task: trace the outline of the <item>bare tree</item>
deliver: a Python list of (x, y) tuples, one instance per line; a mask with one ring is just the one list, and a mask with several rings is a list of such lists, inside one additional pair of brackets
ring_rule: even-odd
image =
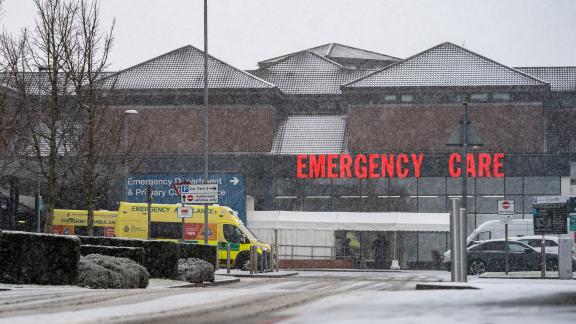
[(119, 147), (119, 134), (122, 118), (106, 118), (108, 112), (99, 99), (99, 82), (107, 65), (112, 39), (113, 24), (108, 33), (101, 32), (98, 0), (34, 0), (37, 11), (34, 30), (31, 34), (25, 31), (17, 39), (4, 34), (0, 41), (4, 74), (11, 78), (7, 82), (14, 90), (18, 99), (17, 112), (12, 111), (12, 118), (18, 119), (19, 123), (11, 123), (18, 136), (10, 135), (10, 140), (19, 139), (25, 142), (18, 145), (21, 149), (18, 154), (24, 157), (22, 167), (39, 175), (46, 182), (48, 212), (46, 216), (45, 231), (52, 233), (53, 211), (60, 196), (75, 190), (84, 193), (81, 206), (89, 210), (88, 225), (88, 234), (93, 235), (93, 213), (95, 206), (95, 187), (99, 177), (104, 178), (114, 173), (118, 157), (114, 155)]
[(85, 196), (88, 213), (87, 222), (87, 235), (92, 236), (94, 232), (93, 228), (96, 184), (98, 176), (103, 177), (109, 175), (113, 165), (111, 159), (119, 146), (119, 136), (115, 136), (116, 140), (111, 142), (105, 138), (118, 133), (120, 126), (107, 114), (106, 107), (98, 97), (102, 85), (97, 81), (104, 76), (105, 70), (108, 66), (108, 58), (113, 39), (114, 22), (107, 33), (103, 32), (100, 27), (99, 2), (82, 0), (78, 4), (78, 12), (75, 18), (75, 33), (72, 42), (65, 44), (65, 65), (73, 84), (76, 102), (82, 113), (81, 130), (77, 149), (80, 167), (83, 191)]

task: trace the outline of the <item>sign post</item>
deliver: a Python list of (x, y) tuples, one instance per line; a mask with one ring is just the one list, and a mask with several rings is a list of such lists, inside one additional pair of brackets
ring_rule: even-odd
[(509, 239), (509, 232), (508, 230), (510, 217), (514, 215), (515, 211), (514, 210), (514, 200), (498, 200), (498, 215), (506, 215), (505, 224), (505, 272), (507, 276), (509, 272), (509, 247), (508, 243)]
[(188, 181), (184, 182), (174, 183), (174, 187), (180, 197), (181, 203), (184, 206), (178, 209), (178, 217), (182, 217), (182, 241), (184, 241), (185, 226), (184, 225), (184, 218), (192, 218), (192, 208), (186, 206), (186, 205), (201, 204), (204, 206), (204, 244), (207, 245), (209, 236), (208, 207), (211, 204), (219, 204), (219, 184), (192, 184)]
[(192, 218), (193, 208), (179, 204), (178, 208), (177, 209), (177, 217), (182, 219), (182, 232), (181, 239), (183, 243), (185, 240), (185, 219), (188, 218)]
[(149, 184), (148, 184), (146, 189), (147, 199), (147, 222), (148, 230), (147, 239), (150, 240), (151, 236), (151, 214), (152, 194), (152, 186)]

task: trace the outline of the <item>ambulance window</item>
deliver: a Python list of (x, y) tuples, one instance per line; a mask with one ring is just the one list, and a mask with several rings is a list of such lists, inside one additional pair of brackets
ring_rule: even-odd
[(168, 222), (151, 222), (150, 230), (150, 234), (151, 238), (168, 239), (180, 239), (182, 234), (182, 226), (180, 222), (176, 222), (172, 223)]
[(228, 242), (235, 243), (241, 243), (242, 239), (242, 232), (236, 227), (232, 225), (228, 224), (224, 224), (223, 227), (224, 237)]

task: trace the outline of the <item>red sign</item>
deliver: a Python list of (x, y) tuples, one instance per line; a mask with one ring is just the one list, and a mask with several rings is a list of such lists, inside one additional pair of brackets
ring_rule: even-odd
[[(184, 223), (184, 240), (204, 240), (204, 223)], [(217, 224), (209, 223), (208, 240), (217, 240)]]
[[(359, 154), (355, 155), (345, 154), (310, 155), (297, 155), (296, 176), (302, 179), (311, 178), (356, 178), (360, 179), (371, 178), (402, 178), (411, 177), (420, 178), (424, 157), (422, 153), (414, 154), (401, 153), (397, 154)], [(448, 165), (448, 170), (451, 177), (460, 177), (464, 168), (467, 177), (504, 177), (503, 165), (504, 153), (480, 153), (476, 154), (468, 153), (464, 163), (460, 153), (452, 153), (449, 158)]]
[(506, 209), (510, 208), (510, 202), (508, 201), (503, 201), (502, 206), (502, 208)]

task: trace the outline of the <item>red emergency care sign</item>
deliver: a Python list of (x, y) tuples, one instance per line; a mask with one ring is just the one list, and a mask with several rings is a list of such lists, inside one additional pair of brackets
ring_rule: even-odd
[[(424, 157), (423, 153), (411, 154), (399, 153), (401, 154), (354, 154), (297, 155), (296, 176), (301, 179), (312, 178), (373, 178), (396, 177), (401, 178), (412, 177), (419, 178)], [(503, 177), (503, 153), (496, 153), (492, 154), (484, 153), (475, 154), (469, 153), (464, 164), (461, 154), (452, 152), (448, 160), (448, 170), (451, 177), (461, 177), (464, 169), (468, 177)]]

